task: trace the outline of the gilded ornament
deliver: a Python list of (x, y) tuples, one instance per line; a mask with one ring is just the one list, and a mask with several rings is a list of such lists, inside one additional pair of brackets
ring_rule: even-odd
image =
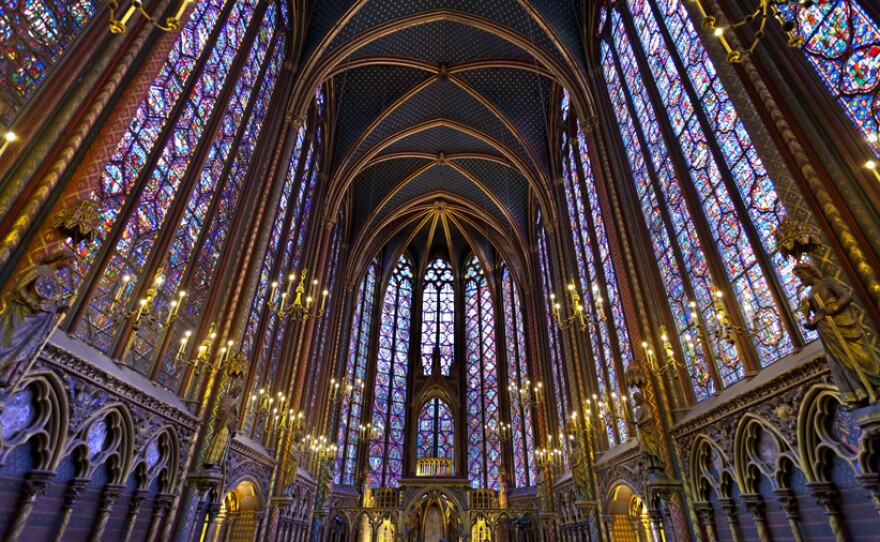
[(84, 241), (90, 243), (96, 237), (99, 223), (98, 208), (98, 201), (90, 199), (81, 200), (75, 207), (62, 209), (53, 219), (53, 228), (59, 232), (63, 238), (70, 238), (74, 245), (78, 245)]

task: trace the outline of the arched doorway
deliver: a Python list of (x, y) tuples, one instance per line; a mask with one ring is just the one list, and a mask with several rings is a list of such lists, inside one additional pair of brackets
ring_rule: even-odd
[(241, 482), (233, 489), (226, 494), (218, 521), (218, 527), (215, 531), (213, 542), (248, 542), (252, 541), (256, 533), (258, 513), (260, 509), (260, 501), (255, 486), (249, 481), (245, 480)]
[(465, 536), (460, 507), (443, 493), (433, 493), (422, 497), (407, 510), (405, 537), (408, 542), (458, 542)]
[(624, 484), (619, 484), (611, 492), (607, 508), (607, 512), (610, 519), (608, 530), (610, 538), (613, 542), (652, 542), (650, 524), (646, 508), (640, 497), (634, 494), (630, 487)]

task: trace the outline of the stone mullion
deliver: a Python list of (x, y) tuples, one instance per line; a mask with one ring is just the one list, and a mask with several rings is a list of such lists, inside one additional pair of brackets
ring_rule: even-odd
[[(617, 329), (621, 325), (626, 326), (626, 320), (622, 323), (614, 320), (608, 288), (608, 279), (606, 275), (599, 248), (599, 242), (592, 212), (598, 212), (602, 217), (611, 216), (605, 214), (601, 208), (592, 210), (588, 195), (583, 166), (575, 140), (578, 136), (577, 129), (573, 128), (575, 136), (571, 138), (570, 143), (573, 149), (572, 155), (575, 161), (573, 165), (573, 182), (578, 182), (584, 197), (583, 204), (588, 207), (585, 215), (587, 222), (587, 231), (591, 250), (593, 254), (600, 293), (603, 297), (603, 314), (597, 315), (602, 318), (609, 314), (613, 316), (606, 321), (609, 328), (608, 337), (613, 354), (612, 359), (605, 362), (614, 365), (618, 380), (616, 389), (612, 389), (608, 381), (609, 377), (607, 368), (605, 372), (606, 384), (609, 392), (616, 392), (620, 395), (626, 395), (625, 371), (623, 365), (623, 345), (620, 344)], [(626, 407), (620, 404), (621, 400), (617, 397), (612, 397), (620, 408), (624, 419), (628, 435), (632, 436), (634, 429), (626, 415)], [(622, 441), (617, 423), (613, 423), (618, 434), (618, 439)], [(619, 278), (617, 282), (618, 295), (622, 297), (620, 293)], [(594, 173), (594, 183), (598, 186), (598, 182)], [(609, 258), (611, 257), (610, 250), (610, 239), (608, 239), (609, 245)], [(606, 236), (610, 237), (606, 227)], [(610, 265), (615, 266), (613, 259)], [(614, 407), (608, 408), (613, 412)]]
[[(229, 173), (236, 158), (237, 152), (252, 115), (259, 93), (262, 88), (278, 39), (276, 34), (267, 49), (266, 56), (258, 74), (242, 115), (241, 121), (231, 144), (227, 160), (222, 169), (219, 180), (213, 190), (214, 194), (209, 204), (209, 208), (204, 218), (201, 230), (191, 251), (190, 262), (186, 267), (182, 275), (178, 289), (182, 291), (189, 291), (196, 272), (197, 265), (200, 255), (205, 243), (209, 241), (211, 226), (215, 218), (226, 187), (230, 181)], [(152, 362), (153, 366), (149, 379), (154, 380), (158, 377), (159, 370), (173, 336), (173, 327), (166, 332)], [(226, 116), (226, 112), (229, 105), (227, 100), (221, 119)], [(200, 176), (203, 164), (199, 164), (196, 178)], [(228, 231), (223, 241), (224, 246), (229, 242)], [(213, 145), (213, 135), (208, 141), (209, 147)]]
[[(125, 85), (129, 80), (131, 68), (144, 56), (155, 39), (160, 41), (151, 53), (151, 60), (164, 59), (176, 36), (168, 32), (157, 38), (150, 25), (142, 24), (140, 30), (130, 40), (128, 47), (104, 47), (88, 64), (88, 68), (43, 129), (39, 139), (43, 144), (35, 144), (22, 150), (15, 169), (7, 171), (6, 179), (19, 178), (20, 182), (5, 183), (12, 192), (5, 191), (0, 196), (0, 231), (7, 232), (0, 242), (0, 268), (5, 270), (0, 276), (0, 282), (8, 280), (17, 264), (22, 268), (31, 266), (43, 256), (57, 250), (65, 239), (51, 227), (51, 222), (48, 218), (88, 197), (89, 190), (68, 190), (74, 183), (66, 182), (59, 199), (57, 189), (73, 162), (79, 158), (111, 100), (115, 100), (121, 87), (131, 96)], [(27, 258), (21, 262), (25, 252), (20, 245), (31, 235), (35, 238), (27, 249)], [(38, 219), (42, 220), (41, 233), (28, 233)], [(145, 79), (152, 80), (154, 73), (138, 70), (137, 79), (142, 73)], [(171, 0), (160, 0), (157, 9), (165, 10)], [(95, 28), (99, 26), (100, 9), (91, 22)], [(28, 193), (26, 202), (20, 198), (26, 189)], [(105, 133), (105, 125), (97, 133)], [(32, 182), (39, 177), (39, 183)]]
[[(107, 236), (104, 240), (84, 281), (87, 287), (81, 289), (72, 305), (69, 317), (64, 325), (69, 332), (76, 332), (87, 309), (98, 288), (99, 283), (116, 251), (115, 248), (129, 220), (139, 204), (141, 196), (176, 126), (182, 112), (189, 102), (189, 98), (204, 69), (213, 49), (207, 44), (200, 53), (191, 73), (184, 84), (177, 102), (169, 113), (167, 120), (150, 151), (147, 159), (140, 169), (129, 193)], [(216, 43), (225, 26), (223, 22), (229, 15), (234, 3), (230, 2), (224, 8), (212, 30), (206, 44)], [(139, 290), (146, 288), (142, 285), (152, 283), (152, 277), (146, 278), (142, 272), (140, 278), (141, 286)]]
[[(269, 116), (264, 124), (257, 146), (251, 160), (227, 235), (229, 241), (225, 243), (215, 268), (214, 277), (223, 277), (218, 284), (229, 285), (237, 278), (233, 275), (239, 270), (233, 267), (239, 257), (246, 257), (248, 253), (243, 256), (239, 256), (239, 247), (235, 241), (248, 233), (247, 228), (253, 227), (248, 217), (252, 199), (261, 203), (275, 191), (280, 193), (283, 183), (262, 183), (259, 175), (264, 157), (268, 154), (267, 160), (272, 168), (276, 167), (278, 159), (289, 139), (281, 131), (286, 124), (280, 119), (274, 120)], [(224, 303), (233, 303), (224, 293), (221, 285), (211, 291), (207, 297), (202, 311), (203, 315), (215, 315), (216, 307)], [(270, 110), (283, 106), (286, 91), (290, 83), (281, 76), (270, 103)], [(194, 336), (203, 337), (207, 334), (212, 318), (202, 316)], [(180, 395), (186, 393), (193, 368), (187, 364), (179, 390)], [(238, 318), (244, 318), (245, 326), (250, 314), (250, 305), (243, 311), (231, 306), (229, 314), (239, 314)], [(258, 225), (263, 218), (262, 213), (257, 212), (253, 223)], [(243, 391), (243, 396), (249, 395), (251, 383), (250, 379)], [(238, 268), (245, 269), (248, 261), (243, 261)], [(265, 177), (274, 179), (274, 169)], [(242, 288), (236, 288), (231, 291), (239, 294)], [(252, 250), (251, 245), (246, 245), (246, 250)], [(269, 214), (274, 220), (274, 214)]]
[[(533, 321), (537, 323), (538, 319), (535, 314), (535, 305), (532, 298), (532, 288), (525, 286), (519, 290), (520, 296), (520, 317), (524, 318), (525, 344), (518, 343), (518, 349), (521, 356), (525, 357), (527, 369), (530, 371), (532, 380), (545, 383), (553, 380), (547, 377), (553, 374), (548, 372), (549, 366), (545, 359), (537, 356), (536, 336)], [(542, 386), (542, 404), (535, 408), (544, 427), (533, 424), (532, 443), (538, 430), (549, 432), (553, 429), (557, 429), (560, 434), (564, 432), (565, 427), (558, 427), (558, 419), (555, 412), (551, 414), (548, 410), (547, 394), (548, 386)], [(525, 458), (527, 480), (529, 485), (534, 485), (536, 481), (532, 479), (530, 473), (531, 469), (538, 470), (534, 457), (528, 453), (526, 432), (524, 431), (523, 451)], [(516, 290), (516, 283), (511, 275), (511, 285)], [(560, 446), (564, 448), (564, 442), (560, 442)], [(502, 392), (504, 388), (500, 388), (498, 392)], [(555, 395), (553, 401), (555, 405)]]
[[(804, 208), (798, 198), (792, 199), (799, 189), (805, 195), (817, 218), (821, 220), (825, 230), (829, 232), (834, 253), (843, 256), (843, 264), (849, 276), (856, 278), (855, 285), (862, 297), (871, 300), (866, 309), (875, 322), (880, 321), (880, 277), (878, 271), (880, 264), (874, 252), (865, 253), (861, 247), (870, 246), (861, 228), (854, 220), (846, 204), (820, 164), (818, 158), (814, 161), (812, 151), (808, 151), (802, 142), (803, 133), (789, 122), (790, 112), (784, 101), (776, 98), (751, 58), (747, 57), (738, 65), (744, 73), (742, 79), (744, 87), (754, 96), (767, 126), (769, 126), (780, 150), (800, 184), (776, 182), (782, 185), (780, 196), (786, 204), (787, 213)], [(818, 262), (825, 272), (834, 277), (838, 272), (837, 264), (829, 254), (820, 252)], [(729, 24), (717, 0), (708, 0), (708, 8), (715, 14), (718, 26), (724, 26)], [(732, 47), (742, 49), (742, 44), (735, 33), (726, 33)], [(806, 222), (812, 222), (813, 217), (805, 209), (799, 218)], [(790, 67), (796, 64), (787, 60), (788, 56), (784, 55), (782, 65)], [(774, 39), (772, 34), (765, 39)]]
[[(289, 393), (289, 386), (285, 383), (287, 377), (283, 361), (288, 353), (292, 350), (299, 336), (299, 327), (294, 319), (287, 317), (280, 337), (277, 336), (279, 327), (284, 323), (284, 319), (278, 317), (275, 322), (276, 336), (269, 353), (263, 373), (260, 377), (263, 386), (269, 387), (267, 381), (272, 380), (271, 388), (273, 393), (281, 389)], [(306, 165), (307, 170), (299, 170), (302, 174), (300, 181), (305, 187), (305, 194), (299, 212), (293, 219), (292, 225), (296, 225), (296, 230), (290, 232), (291, 237), (287, 237), (287, 243), (298, 241), (298, 235), (301, 230), (309, 234), (306, 213), (306, 202), (310, 197), (314, 198), (314, 194), (309, 195), (309, 187), (311, 175), (318, 160), (318, 152), (314, 149), (315, 127), (313, 122), (306, 140), (313, 149), (311, 163)], [(299, 270), (295, 266), (294, 249), (291, 253), (291, 257), (287, 269), (283, 270), (284, 276), (295, 275), (298, 285), (301, 278), (300, 271), (305, 268), (305, 249), (300, 253)], [(276, 374), (271, 376), (269, 372), (272, 366), (272, 358), (276, 348), (280, 348), (276, 370)], [(303, 285), (307, 296), (310, 285), (307, 278), (307, 283)], [(289, 394), (285, 396), (291, 401), (292, 397)], [(286, 244), (279, 244), (282, 248)], [(260, 291), (255, 295), (261, 295)]]
[[(340, 385), (340, 392), (344, 391), (344, 387), (347, 383), (345, 379), (350, 376), (352, 385), (354, 381), (354, 375), (339, 374), (346, 368), (347, 351), (345, 347), (346, 338), (350, 339), (354, 311), (359, 309), (353, 306), (357, 295), (357, 286), (347, 282), (344, 286), (345, 293), (339, 307), (340, 314), (344, 315), (341, 319), (340, 330), (337, 342), (336, 360), (331, 378), (336, 378)], [(342, 399), (338, 403), (334, 401), (329, 404), (325, 421), (313, 434), (320, 434), (325, 431), (334, 438), (335, 443), (343, 421), (340, 415), (341, 407), (347, 399)], [(345, 455), (345, 446), (337, 454)], [(340, 458), (339, 464), (344, 465), (344, 461)], [(328, 398), (330, 385), (328, 381)], [(346, 418), (346, 428), (348, 423)]]
[[(597, 311), (591, 284), (583, 284), (582, 301), (590, 321), (588, 325), (588, 333), (594, 335), (596, 344), (600, 346), (598, 353), (594, 351), (589, 359), (594, 360), (599, 359), (604, 362), (598, 366), (593, 361), (591, 378), (595, 378), (596, 384), (601, 380), (608, 395), (612, 390), (609, 380), (607, 366), (614, 363), (614, 356), (620, 353), (614, 350), (613, 343), (608, 345), (612, 351), (612, 359), (606, 359), (603, 343), (603, 336), (601, 332), (600, 316)], [(579, 152), (575, 145), (574, 139), (569, 132), (566, 146), (568, 147), (564, 153), (572, 157), (572, 162), (568, 164), (571, 184), (577, 183), (584, 194), (584, 188), (581, 174), (577, 171), (581, 167), (576, 157)], [(593, 259), (593, 274), (589, 277), (589, 281), (599, 281), (601, 273), (601, 261), (591, 242), (593, 237), (588, 233), (588, 239), (583, 248), (590, 251)], [(612, 421), (611, 426), (615, 440), (620, 441), (620, 433), (616, 423)], [(605, 401), (606, 397), (599, 397), (596, 401), (597, 414), (601, 414), (600, 403)], [(559, 298), (564, 307), (566, 306), (564, 288)], [(573, 230), (578, 232), (582, 229), (580, 224), (573, 224)], [(572, 245), (577, 253), (578, 240), (573, 240)], [(578, 203), (572, 199), (572, 208)], [(563, 168), (567, 161), (563, 155)], [(579, 274), (574, 272), (573, 277), (579, 278)], [(571, 234), (580, 238), (580, 233)], [(607, 301), (607, 292), (602, 291)], [(613, 443), (609, 442), (609, 447), (613, 447)], [(607, 424), (603, 429), (607, 432)], [(576, 217), (569, 217), (574, 221)], [(589, 205), (585, 199), (584, 204)], [(585, 260), (588, 255), (584, 254)]]
[[(627, 103), (628, 112), (636, 126), (636, 134), (640, 147), (639, 151), (645, 163), (651, 186), (657, 200), (657, 206), (662, 216), (663, 222), (670, 239), (670, 244), (675, 257), (688, 299), (697, 300), (687, 269), (683, 262), (687, 261), (682, 253), (666, 200), (662, 196), (655, 167), (648, 155), (650, 151), (646, 143), (646, 136), (634, 116), (635, 109), (632, 98), (626, 88), (621, 88)], [(708, 336), (704, 333), (697, 335), (696, 339), (702, 346), (709, 370), (718, 390), (724, 389), (724, 383), (718, 371), (717, 353)], [(613, 57), (617, 73), (622, 79), (623, 75), (615, 47), (609, 47)], [(697, 306), (697, 317), (698, 321), (703, 321), (702, 310)], [(710, 266), (710, 276), (714, 279), (716, 275), (714, 268)], [(701, 234), (700, 236), (701, 241), (705, 239)], [(650, 240), (650, 235), (645, 238)]]
[[(728, 275), (726, 266), (717, 253), (717, 244), (702, 204), (695, 190), (691, 191), (694, 186), (694, 182), (676, 135), (672, 129), (667, 110), (655, 85), (645, 83), (645, 88), (668, 153), (681, 188), (682, 195), (688, 209), (701, 242), (702, 253), (705, 257), (714, 280), (715, 289), (723, 293), (724, 299), (732, 301), (738, 299), (733, 289), (732, 278)], [(636, 30), (630, 14), (621, 8), (619, 12), (624, 25), (643, 81), (650, 79), (652, 74)], [(736, 333), (734, 337), (737, 350), (746, 377), (757, 373), (761, 367), (760, 360), (754, 343), (748, 338)], [(735, 326), (745, 329), (746, 325), (739, 310), (728, 310), (727, 313)], [(611, 47), (619, 73), (623, 74), (618, 52), (615, 47)], [(706, 333), (712, 332), (707, 325)], [(628, 99), (632, 99), (627, 91)], [(646, 151), (648, 146), (642, 145)], [(631, 110), (635, 111), (631, 104)]]
[[(375, 386), (369, 384), (375, 381), (377, 372), (378, 342), (385, 291), (388, 285), (383, 279), (382, 267), (380, 266), (377, 272), (376, 282), (370, 327), (367, 331), (367, 356), (365, 361), (366, 369), (363, 390), (363, 402), (361, 418), (361, 425), (363, 425), (368, 416), (372, 422), (372, 405), (375, 398)], [(355, 475), (355, 481), (366, 467), (366, 458), (369, 452), (369, 447), (359, 435)], [(363, 327), (360, 332), (364, 332)]]
[[(130, 295), (130, 299), (141, 299), (153, 282), (153, 277), (164, 265), (181, 220), (184, 215), (193, 191), (200, 177), (203, 165), (213, 144), (214, 138), (225, 116), (228, 104), (236, 85), (242, 67), (247, 58), (265, 13), (266, 2), (258, 2), (236, 57), (230, 65), (229, 72), (199, 139), (162, 223), (159, 234), (153, 243), (142, 269), (133, 280), (137, 282)], [(125, 362), (122, 357), (125, 353), (126, 345), (132, 333), (136, 333), (133, 319), (127, 318), (122, 321), (116, 334), (110, 357)], [(170, 129), (162, 146), (156, 154), (157, 159), (161, 159), (162, 153), (172, 137), (177, 123), (169, 123)], [(143, 170), (141, 172), (145, 187), (148, 184), (157, 164)], [(126, 222), (118, 222), (122, 234)], [(109, 262), (115, 250), (107, 255), (105, 262)], [(140, 202), (138, 197), (137, 206)]]
[[(804, 340), (790, 305), (765, 247), (751, 218), (744, 200), (734, 180), (734, 175), (730, 168), (718, 142), (713, 129), (702, 106), (703, 100), (696, 94), (678, 50), (675, 46), (656, 4), (649, 2), (647, 4), (652, 11), (665, 42), (667, 50), (677, 70), (683, 86), (692, 106), (708, 147), (711, 151), (720, 172), (722, 181), (739, 216), (739, 221), (748, 237), (756, 258), (765, 278), (771, 286), (770, 290), (783, 324), (789, 335), (795, 348), (803, 348)], [(739, 313), (738, 303), (733, 303), (734, 298), (727, 298), (732, 301), (727, 304), (729, 312)], [(641, 41), (637, 37), (632, 41), (634, 46), (641, 47)], [(745, 315), (741, 315), (745, 324)], [(632, 19), (631, 15), (623, 18)]]
[[(647, 157), (648, 149), (644, 132), (633, 118), (636, 128), (636, 136), (639, 140), (640, 150), (646, 165), (648, 177), (657, 199), (658, 207), (666, 228), (682, 281), (689, 299), (696, 299), (686, 268), (683, 264), (685, 260), (674, 234), (670, 213), (658, 185), (657, 173), (651, 160)], [(674, 422), (673, 416), (669, 408), (661, 408), (661, 398), (665, 388), (662, 378), (655, 378), (651, 367), (643, 353), (635, 357), (647, 378), (648, 384), (645, 389), (646, 401), (650, 405), (654, 419), (666, 421), (660, 428), (662, 434), (668, 434), (666, 427), (671, 427)], [(685, 508), (681, 494), (675, 493), (672, 497), (670, 514), (676, 535), (684, 540), (689, 538)], [(670, 479), (678, 479), (677, 468), (678, 461), (674, 449), (674, 442), (662, 437), (659, 441), (665, 460), (664, 471)], [(716, 383), (717, 389), (721, 390), (724, 386), (716, 365), (713, 348), (706, 336), (696, 338), (701, 342), (709, 373)], [(642, 215), (643, 219), (636, 222), (647, 229), (637, 193), (633, 190), (629, 192), (637, 215)], [(632, 115), (634, 111), (632, 97), (625, 89), (621, 89), (627, 102), (628, 114)], [(623, 75), (615, 47), (610, 47), (618, 74)], [(661, 292), (665, 292), (665, 288), (657, 273), (651, 273), (651, 278), (658, 283)], [(663, 308), (667, 321), (674, 322), (668, 302)], [(642, 325), (648, 333), (651, 329), (651, 320), (643, 315)], [(650, 235), (641, 237), (651, 255), (653, 251), (649, 241)], [(631, 282), (640, 298), (637, 274), (636, 279)], [(605, 147), (597, 136), (598, 146), (604, 155)], [(601, 185), (613, 191), (613, 183), (602, 183)], [(600, 100), (609, 100), (607, 94), (599, 92)], [(609, 164), (606, 155), (601, 163), (607, 168)], [(621, 231), (625, 231), (621, 222), (617, 219)], [(630, 161), (622, 160), (627, 169)], [(674, 324), (671, 328), (677, 333), (677, 328)], [(611, 217), (616, 217), (618, 213), (611, 213)]]
[[(355, 339), (355, 345), (353, 371), (351, 375), (345, 375), (345, 377), (351, 376), (350, 384), (354, 387), (357, 380), (356, 376), (358, 363), (357, 356), (358, 347), (363, 330), (364, 299), (362, 297), (361, 304), (353, 307), (360, 315), (357, 337)], [(348, 458), (348, 442), (351, 436), (352, 409), (350, 404), (346, 413), (344, 427), (345, 425), (345, 439), (343, 443), (342, 456), (340, 464), (343, 472)], [(365, 376), (361, 393), (361, 399), (362, 403), (361, 407), (362, 419), (365, 400), (364, 396), (366, 393), (367, 373), (365, 369)], [(351, 299), (356, 300), (360, 285), (359, 284)], [(340, 392), (344, 391), (344, 387), (345, 383), (340, 378)], [(351, 403), (354, 399), (354, 390), (352, 390), (350, 398), (345, 399)], [(353, 325), (354, 312), (352, 312), (351, 321)], [(338, 426), (342, 427), (342, 420), (340, 420)], [(362, 280), (360, 284), (364, 284)]]
[[(415, 399), (415, 382), (422, 374), (421, 356), (424, 295), (424, 272), (425, 266), (413, 261), (414, 265), (413, 294), (411, 316), (411, 322), (408, 375), (412, 375), (407, 380), (407, 396), (411, 404)], [(405, 452), (403, 456), (403, 472), (411, 476), (416, 475), (416, 447), (418, 422), (417, 418), (418, 414), (410, 404), (406, 411), (411, 415), (406, 416), (404, 433), (406, 442), (412, 444), (404, 446)], [(424, 259), (430, 258), (426, 253)]]
[[(497, 367), (499, 407), (499, 419), (501, 423), (511, 424), (512, 420), (510, 413), (511, 405), (509, 390), (510, 378), (514, 376), (509, 374), (508, 370), (509, 364), (507, 360), (508, 353), (506, 347), (506, 340), (504, 348), (498, 348), (496, 340), (496, 361)], [(501, 301), (494, 304), (496, 337), (506, 337), (505, 307), (503, 300), (503, 280), (495, 280), (496, 298)], [(509, 440), (500, 439), (502, 450), (502, 467), (505, 471), (510, 482), (510, 475), (515, 470), (513, 438)]]
[[(254, 288), (243, 283), (260, 272), (263, 260), (253, 261), (254, 251), (260, 251), (258, 238), (262, 232), (265, 239), (274, 220), (274, 213), (266, 213), (267, 204), (271, 199), (276, 203), (282, 191), (283, 182), (267, 183), (255, 182), (259, 177), (257, 168), (253, 166), (245, 183), (249, 190), (257, 190), (251, 214), (238, 212), (229, 236), (233, 239), (245, 238), (239, 246), (244, 249), (244, 253), (237, 253), (237, 247), (232, 245), (222, 254), (216, 275), (224, 277), (229, 286), (224, 293), (215, 291), (208, 300), (203, 314), (229, 314), (235, 316), (222, 320), (218, 329), (218, 337), (221, 343), (232, 335), (241, 336), (250, 314), (250, 309), (240, 310), (243, 298), (250, 300)], [(151, 530), (159, 540), (170, 539), (172, 531), (177, 530), (179, 518), (191, 505), (191, 500), (197, 497), (198, 490), (184, 479), (180, 479), (173, 502), (178, 504), (169, 518), (158, 518), (159, 523)], [(223, 377), (218, 384), (215, 374), (209, 370), (206, 380), (199, 388), (197, 414), (200, 419), (215, 411), (208, 408), (216, 398), (215, 384), (222, 385), (227, 380)], [(201, 446), (213, 423), (214, 417), (209, 415), (207, 423), (200, 424), (198, 430), (191, 440), (182, 472), (189, 472), (196, 461)], [(280, 142), (273, 142), (274, 151), (268, 161), (268, 170), (263, 178), (274, 179), (279, 158), (286, 148), (292, 148), (282, 137)], [(259, 145), (251, 163), (263, 165), (262, 152), (268, 152), (269, 142)], [(273, 106), (283, 103), (283, 92), (276, 101), (273, 97)], [(242, 202), (248, 202), (252, 199), (246, 193), (242, 195)], [(238, 269), (250, 269), (248, 273), (237, 273)], [(274, 128), (267, 133), (278, 134), (278, 128)], [(208, 319), (204, 317), (202, 327), (207, 325)], [(182, 497), (189, 500), (180, 503)], [(267, 243), (262, 243), (263, 252)], [(268, 219), (269, 227), (265, 226)]]
[[(641, 281), (639, 269), (653, 269), (637, 265), (632, 250), (634, 245), (642, 245), (642, 254), (652, 254), (652, 249), (641, 229), (643, 221), (637, 196), (632, 189), (626, 190), (632, 183), (623, 183), (622, 194), (616, 184), (607, 180), (614, 178), (614, 168), (611, 162), (612, 156), (619, 170), (628, 170), (626, 157), (619, 145), (619, 138), (608, 140), (611, 136), (602, 126), (613, 126), (613, 120), (609, 114), (610, 108), (607, 95), (597, 90), (596, 99), (605, 105), (600, 111), (600, 118), (582, 123), (590, 152), (599, 167), (594, 169), (599, 202), (604, 216), (610, 217), (612, 225), (609, 241), (616, 269), (625, 269), (624, 279), (617, 278), (632, 344), (634, 359), (642, 368), (648, 368), (644, 351), (639, 351), (637, 345), (653, 335), (651, 320), (645, 310), (646, 304), (640, 287)], [(675, 388), (668, 392), (673, 402), (673, 410), (682, 410), (686, 403), (696, 402), (686, 369), (682, 366), (666, 371), (671, 380), (675, 380)], [(668, 304), (661, 304), (662, 318), (672, 331), (676, 329)], [(659, 393), (657, 398), (668, 396), (662, 378), (658, 378)], [(679, 359), (686, 359), (678, 341), (671, 341)], [(594, 75), (590, 84), (595, 88), (601, 88), (602, 76)], [(657, 291), (663, 291), (663, 286), (657, 274), (648, 272), (651, 281), (659, 282)], [(672, 423), (671, 412), (664, 412), (668, 425)], [(635, 231), (627, 224), (627, 220), (636, 225)], [(634, 236), (638, 242), (631, 241)]]

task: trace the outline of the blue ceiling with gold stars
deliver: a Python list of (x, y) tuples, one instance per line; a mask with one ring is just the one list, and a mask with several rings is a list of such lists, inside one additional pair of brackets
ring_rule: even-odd
[(524, 237), (528, 229), (530, 200), (536, 197), (536, 189), (554, 178), (549, 152), (550, 114), (553, 83), (587, 76), (578, 24), (578, 0), (324, 0), (310, 2), (302, 60), (304, 66), (332, 66), (332, 116), (328, 128), (332, 143), (329, 178), (348, 194), (352, 207), (352, 232), (369, 231), (431, 195), (455, 205), (471, 206), (466, 222), (483, 213)]

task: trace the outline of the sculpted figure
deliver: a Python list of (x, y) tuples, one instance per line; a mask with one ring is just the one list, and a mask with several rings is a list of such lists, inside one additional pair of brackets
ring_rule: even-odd
[(863, 327), (860, 313), (855, 310), (851, 290), (832, 277), (824, 277), (816, 267), (808, 263), (801, 263), (794, 267), (794, 273), (808, 290), (802, 309), (807, 320), (805, 328), (817, 331), (828, 354), (832, 376), (846, 405), (850, 407), (861, 405), (867, 401), (873, 404), (877, 402), (877, 390), (880, 385), (880, 360), (868, 340)]
[(218, 409), (217, 422), (203, 462), (206, 467), (213, 468), (223, 465), (228, 455), (228, 451), (232, 440), (237, 430), (239, 412), (238, 407), (238, 395), (242, 392), (241, 384), (235, 384), (228, 392), (221, 397)]
[(59, 279), (59, 271), (71, 268), (76, 260), (74, 253), (66, 248), (45, 257), (40, 263), (26, 270), (18, 280), (12, 290), (12, 297), (5, 311), (0, 316), (0, 388), (6, 388), (20, 376), (41, 348), (55, 327), (58, 314), (63, 313), (68, 309)]
[(638, 437), (639, 447), (646, 464), (648, 470), (663, 469), (663, 465), (660, 450), (659, 436), (649, 406), (646, 402), (642, 390), (637, 390), (632, 395), (633, 401), (635, 405), (633, 412), (638, 431)]

